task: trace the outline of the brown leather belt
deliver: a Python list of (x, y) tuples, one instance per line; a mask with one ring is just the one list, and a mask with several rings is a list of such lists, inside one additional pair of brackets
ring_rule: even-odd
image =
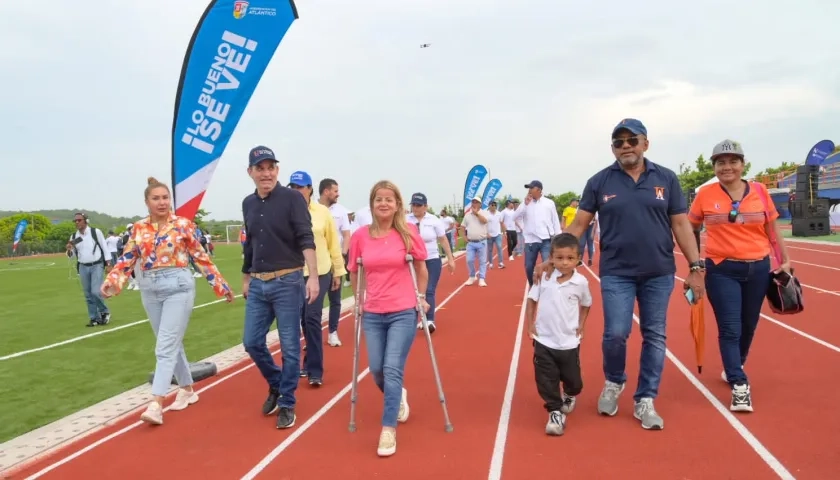
[(250, 276), (264, 281), (270, 280), (288, 275), (297, 271), (301, 271), (304, 267), (294, 267), (296, 268), (283, 269), (275, 271), (269, 272), (250, 273)]

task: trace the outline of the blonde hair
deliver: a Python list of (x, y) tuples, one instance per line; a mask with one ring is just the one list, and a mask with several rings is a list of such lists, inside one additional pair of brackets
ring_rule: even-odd
[(156, 188), (161, 187), (165, 188), (170, 193), (169, 187), (165, 184), (160, 182), (154, 177), (148, 177), (147, 182), (147, 186), (144, 192), (144, 199), (148, 199), (150, 194), (152, 190)]
[[(407, 253), (411, 251), (412, 242), (411, 237), (406, 219), (406, 215), (402, 196), (397, 186), (388, 180), (383, 180), (376, 183), (370, 191), (369, 206), (373, 211), (374, 200), (376, 196), (376, 192), (381, 189), (389, 190), (393, 192), (397, 203), (396, 210), (394, 215), (392, 227), (398, 232), (404, 243)], [(377, 233), (382, 233), (379, 226), (378, 221), (374, 215), (373, 222), (368, 229), (372, 235), (374, 231)]]

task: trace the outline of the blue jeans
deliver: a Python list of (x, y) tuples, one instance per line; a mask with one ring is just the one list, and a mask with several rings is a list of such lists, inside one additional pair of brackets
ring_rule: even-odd
[(300, 315), (301, 323), (307, 348), (303, 360), (303, 368), (311, 378), (323, 378), (323, 346), (322, 321), (324, 300), (330, 290), (333, 276), (331, 272), (319, 276), (319, 294), (314, 303), (302, 302)]
[(498, 254), (499, 258), (499, 266), (503, 265), (504, 261), (504, 253), (502, 250), (502, 236), (501, 234), (494, 237), (489, 237), (486, 239), (487, 247), (487, 263), (491, 265), (493, 264), (493, 255), (494, 247)]
[(430, 307), (427, 313), (427, 319), (430, 323), (435, 320), (436, 290), (441, 275), (442, 267), (442, 263), (440, 258), (433, 258), (425, 261), (428, 273), (428, 277), (427, 288), (425, 293), (426, 297), (426, 301)]
[(530, 287), (533, 283), (533, 275), (537, 260), (537, 256), (540, 255), (544, 263), (550, 259), (550, 238), (537, 243), (526, 243), (524, 248), (525, 252), (525, 259), (524, 263), (527, 280)]
[(517, 241), (515, 250), (514, 250), (516, 254), (521, 255), (524, 253), (524, 237), (522, 232), (517, 232)]
[(642, 346), (637, 390), (634, 395), (634, 400), (657, 397), (666, 355), (666, 314), (670, 298), (674, 285), (674, 275), (647, 277), (603, 276), (601, 282), (605, 328), (602, 341), (603, 369), (607, 381), (623, 385), (627, 380), (625, 371), (626, 357), (626, 342), (630, 335), (633, 322), (634, 305), (638, 299), (640, 327), (643, 340)]
[(746, 362), (749, 351), (760, 317), (761, 308), (769, 285), (771, 268), (769, 257), (757, 262), (742, 262), (726, 260), (717, 265), (707, 258), (705, 284), (708, 297), (713, 310), (718, 327), (719, 349), (729, 385), (748, 384), (748, 379), (742, 367)]
[[(329, 302), (328, 321), (328, 325), (329, 333), (333, 333), (337, 331), (341, 312), (342, 288), (341, 285), (337, 290), (328, 290), (327, 297)], [(330, 282), (333, 276), (333, 272), (330, 272)]]
[(478, 271), (478, 278), (485, 279), (487, 267), (486, 257), (487, 243), (483, 240), (478, 241), (468, 241), (466, 245), (466, 260), (470, 279), (471, 278), (476, 276), (476, 268), (475, 264), (476, 260), (479, 262)]
[(456, 247), (454, 237), (454, 231), (450, 230), (451, 231), (446, 232), (446, 236), (450, 244), (450, 247), (453, 253), (456, 251)]
[[(243, 346), (271, 388), (279, 392), (278, 407), (294, 407), (296, 402), (295, 393), (298, 384), (301, 346), (299, 338), (301, 307), (304, 301), (305, 289), (303, 272), (300, 270), (281, 277), (266, 281), (251, 277), (246, 304)], [(268, 349), (265, 339), (276, 317), (277, 327), (281, 346), (282, 368), (276, 365)]]
[(407, 357), (416, 335), (416, 329), (417, 311), (413, 308), (397, 312), (382, 314), (364, 312), (362, 325), (364, 330), (369, 362), (369, 370), (376, 385), (384, 394), (384, 406), (382, 418), (382, 427), (396, 427), (402, 393), (404, 374)]
[(584, 232), (581, 237), (580, 241), (580, 245), (581, 261), (584, 257), (584, 253), (588, 252), (589, 256), (589, 260), (592, 261), (594, 254), (594, 231), (595, 225), (591, 223), (588, 228)]
[(100, 320), (101, 316), (109, 313), (109, 309), (101, 297), (100, 290), (104, 280), (104, 265), (101, 263), (90, 266), (79, 265), (79, 274), (86, 302), (89, 320)]
[(184, 387), (192, 385), (193, 381), (189, 364), (184, 349), (183, 342), (195, 301), (195, 280), (188, 268), (168, 268), (143, 272), (138, 281), (140, 288), (142, 304), (147, 314), (156, 339), (155, 353), (157, 361), (152, 384), (152, 395), (165, 396), (169, 390), (173, 374), (179, 386)]

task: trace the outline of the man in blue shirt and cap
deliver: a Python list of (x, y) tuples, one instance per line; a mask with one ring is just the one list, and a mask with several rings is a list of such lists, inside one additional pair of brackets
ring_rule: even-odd
[[(687, 215), (687, 203), (675, 172), (644, 158), (649, 145), (646, 127), (638, 119), (624, 119), (613, 129), (611, 147), (616, 161), (587, 180), (573, 224), (566, 227), (565, 232), (581, 238), (597, 212), (601, 226), (600, 271), (605, 326), (602, 342), (603, 366), (606, 382), (598, 402), (598, 412), (612, 417), (618, 412), (618, 399), (625, 386), (626, 343), (631, 331), (635, 302), (639, 304), (639, 323), (643, 340), (637, 389), (634, 395), (634, 415), (645, 429), (662, 430), (665, 424), (654, 408), (665, 360), (666, 314), (674, 284), (676, 269), (674, 253), (674, 237), (688, 261), (691, 272), (686, 280), (686, 287), (692, 289), (697, 300), (701, 299), (704, 292), (704, 269)], [(550, 264), (543, 264), (539, 270), (550, 270)]]

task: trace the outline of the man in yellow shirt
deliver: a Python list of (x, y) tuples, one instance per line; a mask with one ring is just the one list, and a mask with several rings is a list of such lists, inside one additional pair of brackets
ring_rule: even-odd
[(346, 272), (336, 227), (331, 213), (327, 207), (312, 200), (313, 189), (311, 175), (302, 171), (296, 171), (290, 176), (289, 187), (301, 193), (307, 201), (311, 215), (320, 288), (318, 297), (314, 302), (304, 303), (301, 314), (301, 323), (306, 344), (306, 351), (300, 376), (309, 378), (309, 384), (316, 387), (323, 385), (323, 347), (322, 322), (324, 298), (329, 290), (341, 289), (341, 281)]

